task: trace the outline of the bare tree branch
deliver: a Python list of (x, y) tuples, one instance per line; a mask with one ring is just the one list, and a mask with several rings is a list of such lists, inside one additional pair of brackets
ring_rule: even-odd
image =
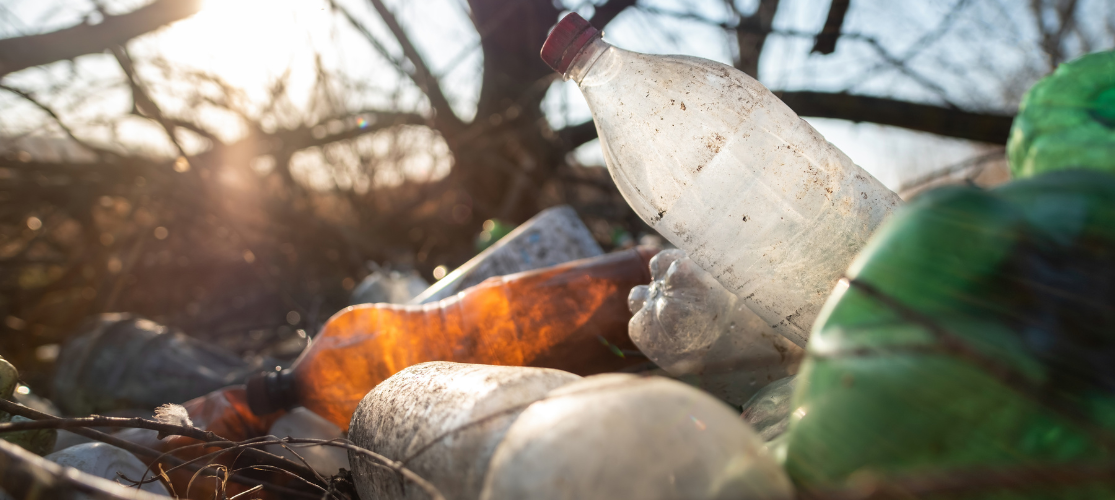
[(635, 6), (636, 0), (609, 0), (604, 4), (596, 7), (595, 12), (591, 20), (596, 27), (602, 30), (619, 14), (628, 7)]
[[(737, 42), (739, 53), (736, 67), (758, 80), (758, 70), (759, 60), (766, 40), (772, 28), (773, 20), (779, 5), (779, 0), (760, 0), (756, 11), (752, 14), (747, 16), (740, 14), (740, 20), (736, 30)], [(735, 2), (730, 2), (731, 9), (735, 10)]]
[(400, 45), (406, 58), (414, 65), (414, 71), (408, 74), (413, 81), (427, 96), (435, 113), (435, 122), (457, 129), (461, 128), (463, 124), (453, 111), (441, 89), (438, 81), (429, 69), (424, 60), (412, 43), (392, 12), (385, 6), (381, 0), (369, 0)]
[(858, 122), (867, 122), (893, 126), (945, 136), (995, 144), (1006, 144), (1014, 116), (971, 112), (939, 106), (890, 99), (849, 94), (839, 94), (816, 92), (779, 92), (774, 93), (801, 116), (841, 119)]
[[(868, 96), (799, 91), (774, 91), (776, 95), (801, 116), (841, 119), (857, 122), (866, 122), (893, 126), (951, 137), (996, 144), (1005, 144), (1008, 138), (1013, 116), (969, 112), (945, 107)], [(594, 122), (590, 121), (559, 130), (558, 134), (570, 148), (575, 148), (597, 137)]]
[(1041, 46), (1046, 55), (1050, 68), (1056, 68), (1065, 58), (1063, 46), (1064, 37), (1075, 25), (1075, 14), (1078, 0), (1054, 0), (1052, 7), (1056, 15), (1058, 24), (1054, 26), (1048, 26), (1044, 21), (1045, 0), (1031, 0), (1031, 9), (1041, 37)]
[(192, 15), (200, 9), (202, 0), (157, 0), (150, 4), (125, 14), (105, 17), (101, 23), (95, 25), (83, 24), (48, 33), (0, 40), (0, 76), (31, 67), (74, 58), (82, 55), (98, 53), (165, 25)]
[(113, 46), (111, 50), (118, 63), (126, 75), (132, 92), (133, 100), (137, 113), (155, 121), (165, 130), (169, 140), (177, 150), (182, 159), (188, 156), (185, 150), (178, 140), (175, 134), (176, 126), (164, 117), (159, 107), (148, 94), (137, 74), (131, 57), (123, 46)]
[(32, 95), (10, 86), (0, 84), (0, 89), (4, 90), (19, 96), (49, 115), (63, 132), (78, 145), (94, 153), (99, 159), (103, 159), (109, 152), (105, 150), (91, 145), (77, 137), (74, 133), (62, 120), (52, 108), (35, 99)]
[(850, 4), (850, 0), (831, 0), (830, 7), (824, 26), (816, 38), (815, 45), (810, 52), (828, 55), (835, 51), (837, 41), (840, 35), (846, 14)]

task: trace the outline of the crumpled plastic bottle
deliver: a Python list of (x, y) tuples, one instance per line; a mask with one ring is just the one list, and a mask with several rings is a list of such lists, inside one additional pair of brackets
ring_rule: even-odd
[(738, 407), (769, 382), (794, 374), (805, 351), (774, 330), (708, 273), (701, 269), (678, 248), (659, 252), (650, 262), (652, 284), (634, 287), (629, 296), (629, 307), (634, 315), (629, 323), (629, 335), (640, 351), (671, 375), (698, 386), (725, 401)]
[(577, 83), (591, 110), (608, 168), (620, 193), (641, 218), (734, 293), (778, 332), (803, 347), (813, 322), (830, 291), (878, 224), (901, 203), (898, 197), (831, 144), (761, 84), (732, 66), (694, 57), (637, 54), (611, 46), (575, 12), (563, 18), (548, 36), (541, 57), (564, 77)]

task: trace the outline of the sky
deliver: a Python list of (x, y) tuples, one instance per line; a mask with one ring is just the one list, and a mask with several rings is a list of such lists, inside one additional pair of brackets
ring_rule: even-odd
[[(875, 38), (895, 57), (910, 57), (906, 75), (884, 64), (876, 47), (858, 38), (841, 39), (833, 56), (810, 55), (809, 48), (827, 13), (827, 0), (783, 0), (760, 65), (760, 81), (772, 88), (851, 92), (997, 112), (1012, 112), (1027, 84), (1047, 69), (1035, 49), (1038, 31), (1017, 0), (855, 0), (845, 23), (845, 31)], [(264, 102), (269, 83), (289, 70), (291, 78), (287, 93), (295, 107), (310, 102), (315, 54), (321, 54), (323, 66), (361, 84), (365, 91), (346, 94), (342, 107), (357, 109), (390, 106), (423, 111), (424, 98), (354, 31), (343, 27), (324, 0), (206, 0), (201, 13), (132, 42), (128, 47), (138, 58), (157, 53), (178, 64), (214, 72), (243, 91), (245, 102)], [(467, 121), (475, 111), (482, 60), (478, 36), (469, 19), (465, 0), (386, 1), (409, 32), (434, 73), (438, 75), (455, 111)], [(985, 152), (987, 146), (894, 128), (821, 119), (807, 119), (823, 135), (890, 187)], [(98, 117), (126, 112), (131, 101), (125, 90), (110, 86), (122, 77), (113, 60), (104, 54), (9, 75), (3, 82), (24, 89), (61, 88), (52, 104), (66, 110), (68, 117), (95, 123)], [(728, 33), (703, 21), (677, 19), (629, 8), (607, 27), (604, 37), (618, 47), (648, 53), (681, 53), (731, 63), (733, 48)], [(0, 0), (0, 37), (54, 30), (77, 23), (94, 7), (90, 0)], [(91, 127), (85, 133), (101, 141), (121, 141), (168, 153), (170, 147), (160, 129), (138, 117), (113, 127)], [(588, 107), (573, 84), (559, 81), (550, 90), (543, 106), (554, 128), (589, 120)], [(1098, 33), (1115, 33), (1113, 7), (1104, 0), (1081, 0), (1081, 10), (1098, 14), (1083, 17), (1080, 39), (1099, 40), (1094, 47), (1076, 46), (1076, 52), (1111, 47), (1112, 41)], [(640, 0), (640, 6), (718, 22), (731, 19), (726, 5), (720, 0)], [(0, 97), (0, 108), (27, 111), (0, 115), (0, 135), (24, 132), (44, 116), (7, 94)], [(380, 40), (392, 40), (364, 0), (342, 0)], [(575, 157), (584, 164), (603, 164), (597, 142), (579, 148)], [(555, 0), (589, 18), (593, 11), (591, 0)], [(233, 140), (244, 133), (233, 117), (209, 117), (227, 122), (222, 139)], [(127, 12), (143, 4), (145, 0), (107, 1), (110, 12)], [(304, 155), (308, 171), (324, 152)], [(173, 90), (160, 101), (175, 113)], [(754, 0), (736, 0), (741, 11), (753, 9)], [(415, 163), (436, 169), (436, 158)], [(399, 49), (387, 42), (388, 50), (399, 55)]]

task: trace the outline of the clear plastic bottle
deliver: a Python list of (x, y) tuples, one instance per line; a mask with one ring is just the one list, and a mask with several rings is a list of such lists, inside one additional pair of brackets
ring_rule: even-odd
[(827, 295), (873, 230), (900, 202), (899, 198), (827, 141), (760, 83), (730, 66), (695, 57), (646, 55), (622, 50), (603, 41), (597, 31), (575, 13), (560, 20), (542, 48), (542, 58), (563, 76), (577, 82), (592, 112), (608, 168), (620, 192), (640, 217), (721, 282), (781, 334), (802, 346)]
[[(412, 366), (392, 376), (367, 394), (353, 415), (349, 435), (354, 443), (398, 461), (404, 461), (410, 469), (433, 484), (449, 499), (467, 500), (479, 498), (490, 459), (510, 426), (527, 406), (544, 397), (553, 389), (581, 379), (578, 375), (555, 369), (435, 362)], [(385, 500), (409, 498), (428, 498), (423, 490), (400, 482), (395, 471), (376, 466), (365, 457), (351, 453), (353, 480), (361, 498)]]
[(700, 268), (679, 249), (661, 251), (650, 262), (652, 284), (633, 287), (629, 296), (629, 307), (634, 315), (629, 323), (629, 335), (640, 351), (671, 375), (701, 388), (728, 403), (739, 407), (767, 384), (795, 373), (805, 351), (780, 335), (705, 271)]
[(780, 500), (794, 498), (791, 482), (778, 464), (765, 451), (762, 440), (728, 406), (701, 391), (674, 380), (615, 373), (593, 376), (558, 387), (523, 411), (507, 431), (490, 461), (481, 500), (538, 499), (680, 500), (745, 499)]

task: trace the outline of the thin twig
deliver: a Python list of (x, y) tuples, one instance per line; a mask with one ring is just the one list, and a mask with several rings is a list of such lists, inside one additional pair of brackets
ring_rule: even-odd
[(105, 150), (91, 145), (76, 136), (74, 132), (66, 125), (53, 109), (22, 90), (6, 85), (0, 83), (0, 89), (4, 90), (13, 94), (17, 95), (49, 115), (60, 129), (72, 140), (80, 146), (94, 153), (100, 161), (104, 161), (110, 152)]
[[(185, 461), (169, 454), (177, 450), (165, 453), (92, 429), (83, 427), (68, 427), (70, 432), (123, 449), (135, 455), (148, 458), (153, 460), (148, 468), (160, 462), (164, 462), (174, 467), (185, 464)], [(0, 411), (38, 421), (46, 421), (63, 420), (58, 417), (44, 413), (10, 401), (0, 399)], [(246, 485), (263, 485), (270, 490), (288, 497), (318, 498), (305, 492), (291, 489), (268, 482), (242, 476), (233, 476), (236, 481)], [(280, 457), (271, 455), (275, 458), (290, 463), (292, 469), (301, 470), (301, 466)], [(266, 455), (270, 455), (260, 450), (252, 450)]]

